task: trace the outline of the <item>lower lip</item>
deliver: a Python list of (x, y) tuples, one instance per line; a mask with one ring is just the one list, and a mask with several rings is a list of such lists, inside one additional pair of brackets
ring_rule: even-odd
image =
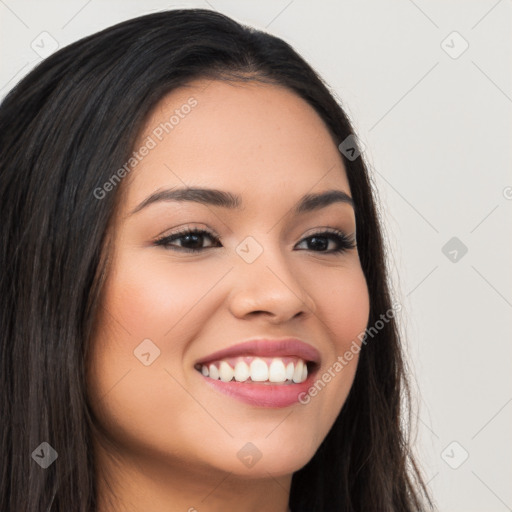
[(316, 372), (312, 372), (303, 383), (291, 384), (268, 384), (248, 382), (238, 382), (234, 381), (224, 382), (220, 380), (215, 380), (199, 374), (207, 383), (215, 389), (235, 399), (254, 406), (272, 408), (281, 408), (290, 406), (299, 403), (299, 396), (303, 396), (311, 386)]

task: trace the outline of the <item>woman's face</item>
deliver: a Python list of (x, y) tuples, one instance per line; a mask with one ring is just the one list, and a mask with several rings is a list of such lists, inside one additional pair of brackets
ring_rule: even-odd
[[(121, 455), (149, 471), (156, 466), (203, 474), (216, 470), (254, 478), (290, 474), (305, 465), (314, 454), (339, 413), (352, 384), (358, 359), (353, 343), (366, 328), (369, 312), (369, 297), (357, 250), (337, 237), (336, 231), (355, 241), (354, 207), (342, 197), (351, 193), (341, 156), (322, 120), (309, 105), (289, 90), (271, 85), (197, 81), (168, 95), (154, 110), (138, 140), (119, 211), (113, 227), (112, 267), (106, 282), (88, 375), (90, 398), (94, 412), (110, 439), (115, 440)], [(222, 204), (213, 193), (188, 195), (172, 198), (166, 191), (175, 193), (186, 188), (215, 189), (238, 199), (238, 208)], [(305, 196), (338, 190), (338, 200), (309, 202), (297, 211)], [(336, 365), (352, 345), (353, 359)], [(200, 230), (203, 234), (171, 236), (188, 229)], [(320, 380), (315, 397), (304, 393)], [(267, 340), (235, 348), (241, 342)], [(301, 369), (302, 361), (307, 362), (308, 376)]]

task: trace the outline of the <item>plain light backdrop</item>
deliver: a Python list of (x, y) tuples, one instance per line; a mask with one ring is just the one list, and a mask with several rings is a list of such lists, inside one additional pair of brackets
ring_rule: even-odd
[(78, 39), (129, 18), (160, 10), (193, 7), (213, 9), (285, 39), (322, 75), (346, 109), (365, 148), (363, 155), (369, 165), (382, 208), (396, 297), (404, 307), (399, 318), (404, 333), (419, 404), (417, 448), (439, 510), (449, 512), (499, 512), (512, 510), (512, 391), (511, 373), (512, 351), (512, 148), (512, 0), (475, 1), (419, 0), (344, 0), (315, 2), (311, 0), (167, 2), (163, 1), (103, 0), (44, 1), (0, 0), (0, 98), (4, 95), (47, 54)]

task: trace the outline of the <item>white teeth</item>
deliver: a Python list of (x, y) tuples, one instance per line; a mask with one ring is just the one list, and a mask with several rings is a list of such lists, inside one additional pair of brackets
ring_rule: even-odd
[(292, 380), (294, 372), (294, 366), (292, 362), (290, 362), (286, 367), (286, 379), (288, 380)]
[(244, 361), (240, 361), (236, 363), (234, 371), (234, 377), (236, 381), (241, 382), (245, 382), (250, 376), (250, 370), (248, 365)]
[(219, 373), (220, 379), (224, 382), (228, 382), (232, 380), (234, 374), (234, 370), (233, 369), (227, 362), (223, 361), (220, 364)]
[(280, 359), (273, 359), (270, 365), (268, 373), (268, 380), (271, 382), (284, 382), (286, 379), (286, 370), (283, 361)]
[(305, 364), (303, 364), (302, 376), (301, 377), (301, 382), (303, 382), (307, 379), (308, 373), (307, 365)]
[(302, 380), (303, 367), (304, 365), (302, 360), (299, 360), (296, 365), (294, 371), (294, 373), (292, 379), (294, 383), (300, 383)]
[(256, 358), (251, 362), (250, 367), (250, 372), (252, 381), (259, 382), (263, 382), (268, 380), (269, 374), (269, 369), (266, 363), (262, 359)]
[[(302, 383), (307, 379), (308, 373), (308, 369), (306, 363), (301, 359), (285, 364), (281, 358), (264, 359), (256, 357), (249, 364), (244, 360), (240, 359), (236, 363), (228, 363), (226, 360), (220, 361), (215, 364), (201, 365), (200, 370), (203, 376), (216, 380), (227, 382), (234, 380), (238, 382), (245, 382), (249, 380), (255, 382), (285, 383), (289, 384), (296, 383)], [(230, 365), (234, 364), (234, 368)]]
[(212, 364), (209, 367), (209, 375), (211, 379), (218, 380), (219, 378), (219, 372), (216, 366)]

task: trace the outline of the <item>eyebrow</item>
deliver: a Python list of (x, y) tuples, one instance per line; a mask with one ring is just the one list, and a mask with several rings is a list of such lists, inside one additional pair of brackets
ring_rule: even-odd
[[(161, 190), (152, 194), (139, 204), (129, 215), (132, 215), (154, 203), (163, 201), (167, 202), (176, 201), (188, 201), (230, 209), (242, 209), (242, 201), (240, 197), (229, 192), (208, 188), (203, 188), (187, 187)], [(336, 203), (343, 203), (348, 204), (354, 209), (354, 204), (353, 200), (345, 191), (333, 189), (314, 194), (307, 194), (301, 198), (295, 206), (294, 210), (295, 214), (299, 214), (313, 211), (321, 209)]]

